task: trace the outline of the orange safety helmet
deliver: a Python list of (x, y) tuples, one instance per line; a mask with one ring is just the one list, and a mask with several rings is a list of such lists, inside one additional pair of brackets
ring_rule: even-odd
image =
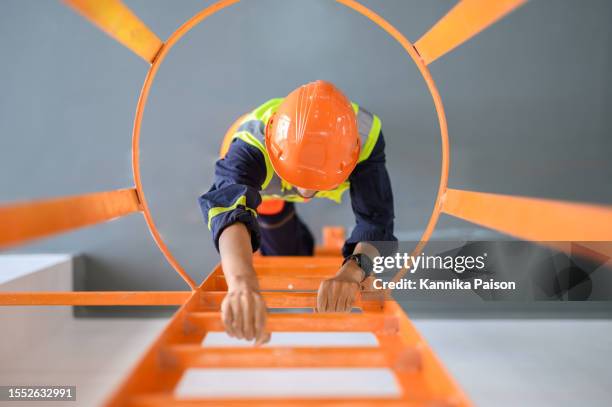
[(267, 124), (265, 132), (265, 142), (273, 168), (280, 177), (294, 186), (315, 190), (332, 190), (346, 180), (356, 166), (361, 146), (358, 130), (356, 115), (350, 102), (342, 92), (329, 82), (319, 80), (302, 86), (293, 91), (285, 98)]

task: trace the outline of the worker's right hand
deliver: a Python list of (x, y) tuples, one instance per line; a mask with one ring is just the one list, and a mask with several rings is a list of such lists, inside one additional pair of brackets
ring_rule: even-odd
[(228, 335), (240, 339), (244, 339), (249, 341), (254, 340), (256, 346), (266, 343), (270, 340), (270, 335), (266, 330), (266, 321), (267, 315), (265, 303), (257, 287), (257, 284), (247, 279), (240, 279), (229, 284), (227, 294), (223, 300), (221, 306), (222, 320)]

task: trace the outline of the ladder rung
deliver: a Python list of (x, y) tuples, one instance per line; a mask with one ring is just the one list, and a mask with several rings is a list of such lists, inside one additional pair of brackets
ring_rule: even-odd
[(162, 393), (158, 394), (147, 394), (131, 397), (129, 407), (193, 407), (197, 406), (210, 407), (283, 407), (289, 406), (294, 407), (371, 407), (375, 406), (396, 407), (423, 407), (424, 404), (396, 398), (373, 397), (369, 398), (298, 398), (294, 399), (274, 398), (244, 399), (219, 399), (215, 398), (203, 399), (178, 399), (169, 394)]
[(272, 367), (285, 368), (311, 367), (315, 368), (334, 367), (358, 367), (369, 368), (392, 367), (393, 363), (388, 358), (382, 349), (374, 347), (327, 347), (323, 348), (303, 347), (250, 347), (246, 348), (226, 347), (209, 348), (196, 345), (174, 345), (168, 348), (168, 360), (184, 369), (189, 368), (264, 368)]
[[(269, 314), (267, 320), (267, 328), (273, 332), (311, 331), (315, 332), (330, 331), (350, 331), (384, 333), (388, 334), (398, 331), (399, 325), (397, 317), (393, 315), (370, 313), (360, 314), (338, 313), (314, 313), (310, 314)], [(207, 331), (223, 331), (224, 329), (219, 312), (195, 312), (188, 314), (187, 320)]]
[(331, 270), (336, 271), (341, 265), (343, 259), (339, 256), (333, 257), (317, 257), (316, 263), (312, 262), (313, 257), (307, 256), (253, 256), (253, 264), (257, 272), (277, 274), (286, 272), (297, 273), (304, 273), (310, 275), (318, 274), (322, 270)]
[[(332, 277), (337, 270), (334, 270), (324, 275), (318, 276), (301, 276), (288, 273), (281, 275), (265, 275), (257, 274), (259, 285), (262, 290), (317, 290), (324, 278)], [(226, 282), (223, 274), (215, 277), (219, 281)]]
[(323, 277), (332, 276), (337, 272), (340, 267), (342, 260), (336, 262), (332, 265), (320, 267), (319, 266), (305, 269), (298, 266), (258, 266), (256, 263), (254, 266), (257, 276), (285, 276), (289, 277), (292, 276)]
[[(316, 308), (317, 292), (261, 292), (268, 308)], [(375, 300), (375, 294), (366, 293), (361, 295), (361, 299), (358, 298), (354, 305), (354, 307), (369, 311), (378, 311), (382, 310), (384, 303), (382, 298)], [(201, 293), (201, 302), (204, 307), (214, 310), (219, 310), (223, 298), (227, 295), (227, 291), (209, 291)], [(364, 296), (369, 299), (363, 300)]]

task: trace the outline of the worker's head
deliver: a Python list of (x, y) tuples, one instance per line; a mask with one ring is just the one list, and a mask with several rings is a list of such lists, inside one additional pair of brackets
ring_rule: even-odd
[(280, 177), (296, 187), (302, 196), (311, 197), (316, 191), (334, 189), (348, 178), (356, 165), (361, 147), (358, 132), (356, 115), (350, 102), (343, 93), (331, 83), (319, 80), (302, 86), (291, 92), (283, 101), (276, 112), (269, 120), (266, 128), (265, 141), (273, 168)]

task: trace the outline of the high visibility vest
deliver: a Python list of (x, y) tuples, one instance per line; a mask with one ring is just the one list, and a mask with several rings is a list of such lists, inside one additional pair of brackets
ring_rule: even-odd
[[(283, 100), (283, 98), (276, 98), (268, 101), (243, 117), (238, 124), (236, 132), (232, 135), (232, 139), (238, 138), (260, 150), (264, 156), (266, 169), (266, 177), (261, 187), (261, 194), (262, 200), (278, 199), (291, 202), (303, 202), (307, 200), (297, 194), (295, 188), (276, 174), (272, 166), (265, 144), (265, 132), (266, 124)], [(381, 128), (381, 121), (377, 116), (360, 107), (355, 103), (351, 103), (357, 116), (359, 137), (361, 138), (361, 149), (358, 160), (359, 163), (368, 159), (378, 139)], [(344, 192), (351, 186), (347, 179), (333, 190), (325, 191), (319, 191), (315, 194), (315, 198), (325, 198), (340, 203)]]

